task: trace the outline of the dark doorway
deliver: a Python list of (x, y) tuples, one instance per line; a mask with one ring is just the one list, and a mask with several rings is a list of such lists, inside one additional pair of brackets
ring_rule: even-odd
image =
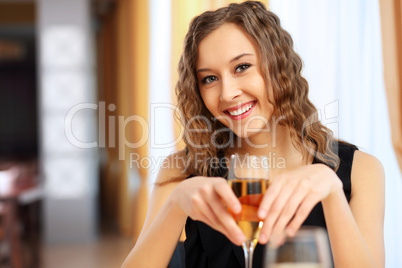
[(37, 79), (36, 48), (35, 31), (34, 26), (0, 26), (0, 160), (23, 160), (37, 157), (38, 153), (38, 131), (37, 108)]

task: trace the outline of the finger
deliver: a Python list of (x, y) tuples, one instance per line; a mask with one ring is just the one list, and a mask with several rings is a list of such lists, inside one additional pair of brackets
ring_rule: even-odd
[[(221, 232), (232, 242), (237, 245), (241, 245), (245, 240), (246, 239), (244, 234), (240, 228), (237, 224), (232, 216), (226, 208), (221, 205), (212, 205), (211, 208), (216, 216), (219, 223), (218, 225), (222, 227), (222, 228)], [(210, 197), (212, 202), (209, 204), (218, 203), (222, 204), (222, 201), (218, 195), (214, 195)]]
[(209, 217), (202, 212), (199, 213), (202, 214), (202, 220), (200, 219), (199, 221), (203, 222), (209, 226), (214, 229), (219, 229), (216, 224), (214, 220), (210, 217)]
[(223, 196), (227, 192), (231, 192), (234, 197), (236, 202), (239, 202), (230, 188), (225, 181), (223, 183), (219, 183), (215, 185), (222, 185), (222, 187), (203, 187), (200, 192), (204, 200), (208, 203), (209, 207), (217, 221), (216, 225), (220, 227), (220, 231), (226, 235), (233, 243), (240, 245), (245, 239), (245, 237), (242, 231), (236, 223), (234, 219), (230, 213), (229, 213), (228, 209), (224, 207), (225, 202), (222, 197), (222, 196), (218, 194), (219, 190)]
[(309, 193), (310, 187), (308, 180), (301, 180), (297, 185), (294, 191), (291, 195), (286, 204), (279, 215), (278, 219), (273, 227), (273, 233), (276, 233), (282, 235), (285, 233), (285, 229), (289, 223), (296, 213), (297, 210), (303, 201)]
[(240, 202), (226, 181), (221, 182), (214, 185), (214, 189), (216, 193), (223, 202), (223, 203), (227, 205), (233, 213), (237, 214), (241, 212), (241, 206)]
[(302, 202), (297, 210), (295, 215), (291, 221), (286, 228), (286, 233), (290, 236), (294, 236), (308, 216), (311, 211), (319, 201), (316, 197), (307, 196)]
[(258, 215), (259, 219), (265, 219), (267, 216), (267, 214), (271, 207), (274, 201), (280, 193), (283, 187), (284, 180), (280, 177), (277, 177), (268, 188), (259, 206)]
[(190, 208), (189, 215), (192, 219), (205, 222), (209, 225), (214, 225), (214, 221), (219, 222), (213, 218), (215, 216), (213, 212), (208, 205), (207, 205), (202, 196), (197, 195), (192, 197), (191, 198), (191, 204)]
[[(230, 233), (227, 233), (226, 229), (224, 227), (218, 217), (214, 212), (210, 205), (204, 202), (203, 203), (201, 198), (199, 201), (194, 201), (192, 200), (193, 205), (192, 212), (191, 214), (193, 219), (196, 220), (203, 222), (212, 228), (222, 233), (223, 234), (227, 237), (229, 237)], [(197, 199), (199, 198), (195, 198), (193, 199)], [(237, 243), (239, 242), (233, 241)]]
[(266, 243), (271, 235), (276, 225), (278, 220), (279, 220), (284, 208), (290, 199), (297, 186), (297, 180), (290, 180), (286, 185), (286, 187), (284, 186), (272, 205), (271, 205), (270, 209), (267, 213), (267, 217), (261, 230), (260, 237), (260, 243)]

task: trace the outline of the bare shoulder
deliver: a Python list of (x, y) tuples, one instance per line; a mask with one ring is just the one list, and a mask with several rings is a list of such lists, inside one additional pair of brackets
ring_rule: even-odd
[(186, 153), (185, 149), (178, 151), (173, 153), (167, 156), (162, 162), (156, 180), (156, 185), (162, 186), (170, 182), (180, 182), (186, 178), (185, 167), (186, 157)]
[[(383, 187), (384, 181), (384, 170), (383, 166), (379, 160), (375, 157), (367, 153), (363, 152), (357, 149), (354, 154), (351, 177), (352, 185), (363, 187)], [(359, 187), (352, 187), (352, 191), (357, 189)]]
[(367, 153), (363, 152), (359, 150), (356, 150), (354, 154), (353, 164), (352, 169), (352, 177), (354, 172), (355, 173), (371, 174), (383, 177), (384, 173), (384, 169), (382, 163), (375, 157)]

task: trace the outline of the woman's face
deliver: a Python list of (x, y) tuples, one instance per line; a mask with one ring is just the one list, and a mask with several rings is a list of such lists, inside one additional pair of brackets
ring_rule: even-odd
[[(268, 100), (268, 97), (267, 86), (260, 70), (258, 49), (254, 41), (241, 28), (234, 24), (230, 23), (226, 23), (212, 32), (200, 42), (198, 50), (198, 57), (196, 65), (197, 78), (201, 96), (206, 106), (215, 118), (231, 129), (238, 137), (250, 137), (266, 128), (267, 121), (271, 119), (274, 107)], [(268, 90), (272, 92), (270, 88)]]

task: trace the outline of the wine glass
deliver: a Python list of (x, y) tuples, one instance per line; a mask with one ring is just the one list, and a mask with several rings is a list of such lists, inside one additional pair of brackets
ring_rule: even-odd
[(325, 229), (318, 227), (302, 227), (296, 234), (294, 237), (287, 237), (284, 243), (278, 247), (268, 244), (265, 250), (265, 261), (264, 259), (265, 268), (328, 268), (332, 267), (332, 262), (327, 235)]
[(263, 222), (258, 219), (257, 213), (260, 203), (269, 184), (269, 177), (268, 158), (265, 156), (259, 156), (246, 154), (244, 155), (235, 154), (231, 156), (230, 163), (230, 167), (228, 177), (229, 184), (235, 194), (241, 203), (242, 209), (240, 213), (236, 214), (230, 211), (236, 222), (243, 232), (247, 240), (242, 245), (245, 258), (245, 268), (252, 268), (253, 253), (258, 241), (259, 234), (263, 224)]

